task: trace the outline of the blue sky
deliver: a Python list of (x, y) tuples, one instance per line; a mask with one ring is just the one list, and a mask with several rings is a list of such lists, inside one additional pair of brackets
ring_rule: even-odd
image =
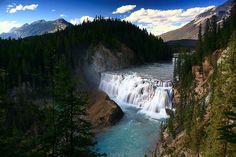
[(25, 23), (30, 23), (37, 20), (41, 19), (50, 20), (54, 20), (59, 18), (63, 18), (74, 23), (80, 23), (82, 19), (88, 19), (92, 20), (96, 15), (101, 15), (105, 17), (113, 17), (123, 19), (134, 23), (142, 28), (146, 28), (152, 33), (157, 35), (177, 28), (182, 26), (193, 19), (196, 15), (214, 6), (224, 3), (227, 0), (0, 0), (0, 33), (9, 31), (13, 27), (18, 27)]

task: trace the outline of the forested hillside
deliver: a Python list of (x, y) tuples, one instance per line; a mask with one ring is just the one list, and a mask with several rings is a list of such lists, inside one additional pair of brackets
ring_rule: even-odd
[(138, 27), (128, 23), (117, 20), (109, 19), (103, 19), (100, 17), (93, 22), (88, 22), (78, 26), (68, 28), (64, 31), (53, 34), (49, 34), (36, 37), (30, 37), (25, 39), (13, 40), (0, 40), (0, 68), (8, 74), (3, 84), (7, 84), (9, 88), (20, 85), (22, 82), (29, 81), (32, 85), (41, 87), (48, 82), (51, 74), (52, 74), (53, 64), (56, 56), (64, 54), (66, 58), (66, 62), (71, 69), (74, 69), (80, 63), (85, 53), (89, 46), (99, 44), (97, 43), (102, 43), (106, 46), (113, 49), (119, 49), (120, 44), (124, 44), (132, 50), (134, 51), (136, 57), (133, 61), (134, 64), (147, 62), (151, 62), (159, 60), (166, 60), (171, 58), (171, 54), (167, 47), (160, 38), (154, 36), (148, 33), (144, 30), (140, 30)]
[[(82, 93), (80, 84), (74, 77), (75, 70), (80, 69), (84, 61), (84, 56), (92, 57), (94, 54), (88, 54), (87, 48), (102, 44), (111, 49), (120, 49), (120, 45), (125, 45), (134, 52), (135, 58), (131, 61), (133, 65), (148, 62), (171, 59), (171, 52), (161, 39), (150, 34), (129, 23), (118, 20), (110, 19), (105, 19), (98, 17), (92, 22), (87, 22), (77, 26), (72, 26), (62, 31), (51, 34), (15, 40), (16, 39), (0, 40), (0, 139), (0, 148), (1, 156), (5, 157), (18, 156), (71, 156), (82, 156), (86, 157), (99, 155), (92, 150), (95, 143), (93, 135), (90, 131), (90, 124), (85, 120), (87, 99), (86, 93)], [(79, 71), (79, 76), (83, 75), (82, 71)]]
[(201, 156), (205, 157), (228, 156), (235, 156), (236, 152), (236, 106), (235, 102), (236, 98), (236, 56), (236, 2), (231, 12), (231, 16), (227, 19), (225, 19), (222, 26), (217, 25), (216, 18), (215, 16), (208, 20), (205, 32), (203, 35), (200, 25), (199, 32), (199, 36), (197, 52), (193, 54), (185, 53), (180, 54), (178, 60), (175, 70), (175, 98), (176, 112), (172, 114), (166, 126), (163, 127), (162, 140), (158, 147), (157, 156), (162, 156), (166, 155), (175, 156)]

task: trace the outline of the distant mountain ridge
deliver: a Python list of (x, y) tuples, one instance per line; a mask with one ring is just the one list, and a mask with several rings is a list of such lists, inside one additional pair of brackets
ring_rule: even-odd
[(66, 27), (71, 26), (72, 26), (72, 24), (61, 18), (62, 19), (53, 20), (55, 21), (50, 21), (40, 20), (33, 22), (30, 24), (27, 23), (22, 26), (18, 28), (12, 28), (8, 33), (4, 33), (0, 34), (0, 37), (4, 39), (11, 38), (23, 38), (31, 36), (42, 35), (48, 33), (53, 33), (57, 31), (64, 30)]
[[(186, 39), (190, 39), (197, 40), (198, 36), (199, 25), (202, 24), (203, 28), (204, 28), (206, 23), (207, 19), (213, 17), (211, 16), (216, 15), (217, 17), (218, 22), (222, 22), (223, 19), (229, 16), (231, 8), (232, 8), (233, 0), (228, 0), (223, 4), (219, 6), (213, 8), (205, 12), (198, 15), (195, 19), (184, 26), (178, 29), (165, 33), (159, 36), (165, 41), (179, 40)], [(204, 29), (202, 30), (204, 31)]]

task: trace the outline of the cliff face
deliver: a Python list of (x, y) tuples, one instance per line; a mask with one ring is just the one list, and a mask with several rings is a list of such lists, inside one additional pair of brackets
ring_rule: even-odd
[(91, 88), (98, 87), (100, 80), (100, 76), (101, 72), (113, 70), (115, 70), (127, 67), (131, 65), (134, 58), (135, 57), (133, 51), (124, 45), (121, 44), (121, 47), (118, 49), (113, 49), (108, 48), (102, 44), (101, 43), (95, 46), (91, 46), (87, 51), (86, 55), (84, 59), (83, 71), (85, 75), (85, 78)]
[[(178, 117), (175, 117), (173, 121), (173, 126), (171, 130), (169, 126), (162, 127), (161, 140), (157, 146), (154, 156), (157, 157), (163, 156), (166, 157), (176, 156), (174, 157), (184, 157), (207, 156), (211, 156), (214, 153), (205, 155), (210, 151), (205, 148), (211, 137), (213, 139), (217, 137), (209, 136), (209, 128), (212, 124), (212, 115), (215, 115), (215, 110), (212, 106), (213, 100), (212, 92), (215, 91), (215, 87), (212, 82), (218, 77), (221, 77), (219, 73), (215, 73), (218, 67), (224, 64), (225, 60), (229, 54), (229, 48), (228, 48), (224, 50), (219, 50), (215, 51), (212, 55), (205, 57), (203, 62), (201, 66), (192, 66), (192, 71), (193, 81), (189, 91), (195, 94), (192, 94), (194, 101), (196, 104), (193, 109), (186, 112), (182, 113), (184, 115), (188, 114), (196, 116), (189, 116), (189, 118), (192, 118), (189, 130), (185, 128), (186, 129), (181, 129), (177, 121)], [(174, 103), (177, 109), (181, 107), (181, 103), (180, 96), (181, 91), (180, 87), (177, 83), (174, 89)], [(191, 101), (189, 96), (186, 101)], [(203, 112), (199, 114), (195, 112)], [(213, 131), (217, 132), (217, 128)], [(212, 146), (208, 145), (209, 149)], [(197, 109), (200, 107), (201, 111)], [(221, 115), (219, 112), (219, 118)], [(200, 117), (195, 115), (201, 115)], [(224, 99), (223, 97), (219, 99)], [(222, 148), (218, 148), (219, 150)]]
[(86, 52), (84, 59), (82, 68), (85, 81), (81, 82), (85, 82), (89, 92), (89, 98), (88, 117), (92, 124), (95, 132), (97, 132), (109, 126), (113, 125), (121, 119), (124, 113), (121, 109), (114, 101), (110, 100), (108, 96), (104, 92), (97, 90), (100, 82), (100, 74), (105, 71), (115, 70), (131, 66), (133, 64), (132, 61), (135, 57), (133, 51), (124, 45), (121, 44), (120, 49), (114, 49), (108, 48), (101, 43), (100, 44), (91, 46)]

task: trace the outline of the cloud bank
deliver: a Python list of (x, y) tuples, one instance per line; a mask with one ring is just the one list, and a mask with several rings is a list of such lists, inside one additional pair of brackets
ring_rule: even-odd
[(7, 10), (7, 12), (13, 14), (11, 13), (16, 13), (18, 11), (33, 10), (35, 10), (39, 5), (38, 4), (34, 4), (26, 5), (25, 6), (21, 4), (17, 5), (8, 5)]
[(125, 13), (134, 9), (135, 7), (136, 9), (136, 5), (124, 5), (126, 6), (122, 6), (116, 9), (117, 10), (112, 13), (113, 14), (120, 14)]
[(62, 14), (60, 14), (60, 17), (66, 17), (66, 15)]
[(124, 20), (137, 24), (140, 28), (144, 28), (155, 35), (159, 35), (169, 31), (177, 29), (183, 26), (194, 19), (196, 16), (214, 7), (215, 6), (209, 6), (207, 7), (199, 7), (191, 8), (186, 10), (182, 9), (166, 10), (150, 9), (146, 9), (142, 8), (130, 14), (130, 15), (123, 19)]
[(71, 19), (70, 22), (71, 23), (74, 25), (77, 25), (83, 23), (83, 22), (92, 21), (94, 20), (94, 18), (89, 16), (81, 16), (83, 17)]
[(0, 21), (0, 33), (4, 33), (5, 31), (5, 33), (10, 31), (13, 27), (19, 27), (23, 24), (21, 24), (16, 21)]

